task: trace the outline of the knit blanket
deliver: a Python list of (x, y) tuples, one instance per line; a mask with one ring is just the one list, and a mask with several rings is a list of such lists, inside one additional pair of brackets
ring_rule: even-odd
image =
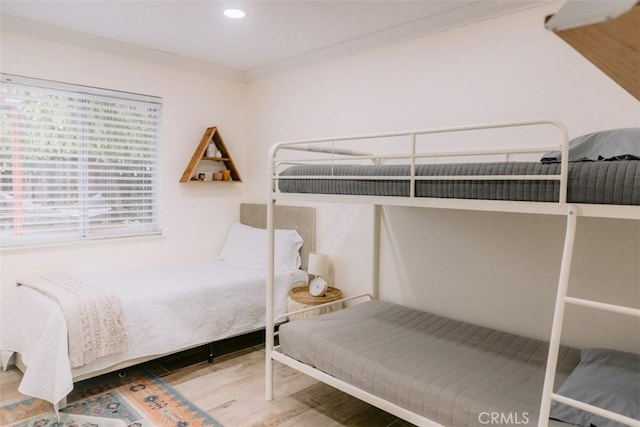
[(18, 285), (29, 287), (45, 295), (55, 301), (60, 307), (66, 320), (68, 331), (68, 347), (70, 363), (72, 368), (82, 366), (106, 355), (121, 352), (127, 350), (127, 341), (122, 306), (119, 298), (101, 289), (83, 282), (69, 273), (57, 273), (55, 274), (43, 274), (18, 283)]

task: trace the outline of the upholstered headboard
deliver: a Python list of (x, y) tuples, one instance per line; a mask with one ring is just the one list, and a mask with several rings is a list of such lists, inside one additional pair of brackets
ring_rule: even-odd
[[(277, 205), (274, 212), (275, 216), (274, 223), (276, 229), (295, 229), (303, 239), (304, 243), (300, 251), (302, 262), (302, 269), (306, 270), (308, 262), (308, 255), (315, 250), (315, 209), (310, 207), (288, 206), (283, 206)], [(261, 228), (266, 228), (266, 204), (258, 204), (242, 203), (240, 207), (240, 222), (246, 225)]]

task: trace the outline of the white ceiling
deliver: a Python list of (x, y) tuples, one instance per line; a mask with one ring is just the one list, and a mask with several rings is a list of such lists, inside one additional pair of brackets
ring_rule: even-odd
[[(252, 0), (237, 1), (143, 0), (132, 1), (112, 0), (59, 1), (55, 0), (0, 0), (1, 23), (4, 30), (29, 34), (44, 38), (181, 66), (195, 67), (213, 72), (222, 77), (240, 80), (251, 80), (268, 74), (347, 55), (388, 44), (503, 15), (546, 3), (551, 0), (398, 0), (320, 1), (290, 0), (286, 1)], [(225, 17), (222, 10), (231, 7), (244, 9), (246, 18), (236, 20)]]

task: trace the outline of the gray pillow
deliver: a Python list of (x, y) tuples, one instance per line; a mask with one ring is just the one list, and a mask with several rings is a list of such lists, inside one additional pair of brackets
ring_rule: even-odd
[[(591, 348), (582, 350), (580, 362), (557, 392), (558, 394), (615, 412), (636, 419), (640, 419), (640, 354), (629, 353), (606, 349)], [(592, 425), (599, 427), (624, 427), (624, 425), (579, 409), (553, 401), (552, 403), (550, 417), (562, 421), (588, 427)]]
[[(640, 160), (640, 128), (624, 128), (622, 129), (614, 129), (596, 132), (585, 135), (572, 139), (569, 143), (569, 161), (589, 161), (612, 160)], [(547, 163), (560, 162), (561, 158), (561, 153), (558, 151), (545, 154), (540, 161)]]

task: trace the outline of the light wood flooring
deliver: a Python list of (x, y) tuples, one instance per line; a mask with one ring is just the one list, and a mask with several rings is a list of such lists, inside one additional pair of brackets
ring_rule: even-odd
[[(347, 426), (380, 427), (406, 427), (412, 425), (406, 422), (279, 363), (274, 362), (274, 400), (266, 401), (264, 397), (264, 372), (265, 356), (263, 344), (256, 344), (240, 349), (235, 349), (216, 358), (212, 364), (202, 361), (202, 353), (194, 360), (194, 354), (182, 354), (146, 364), (147, 368), (181, 393), (193, 403), (210, 414), (226, 427), (262, 426), (303, 427)], [(0, 372), (0, 407), (26, 398), (16, 390), (22, 375), (15, 367), (4, 372)]]

